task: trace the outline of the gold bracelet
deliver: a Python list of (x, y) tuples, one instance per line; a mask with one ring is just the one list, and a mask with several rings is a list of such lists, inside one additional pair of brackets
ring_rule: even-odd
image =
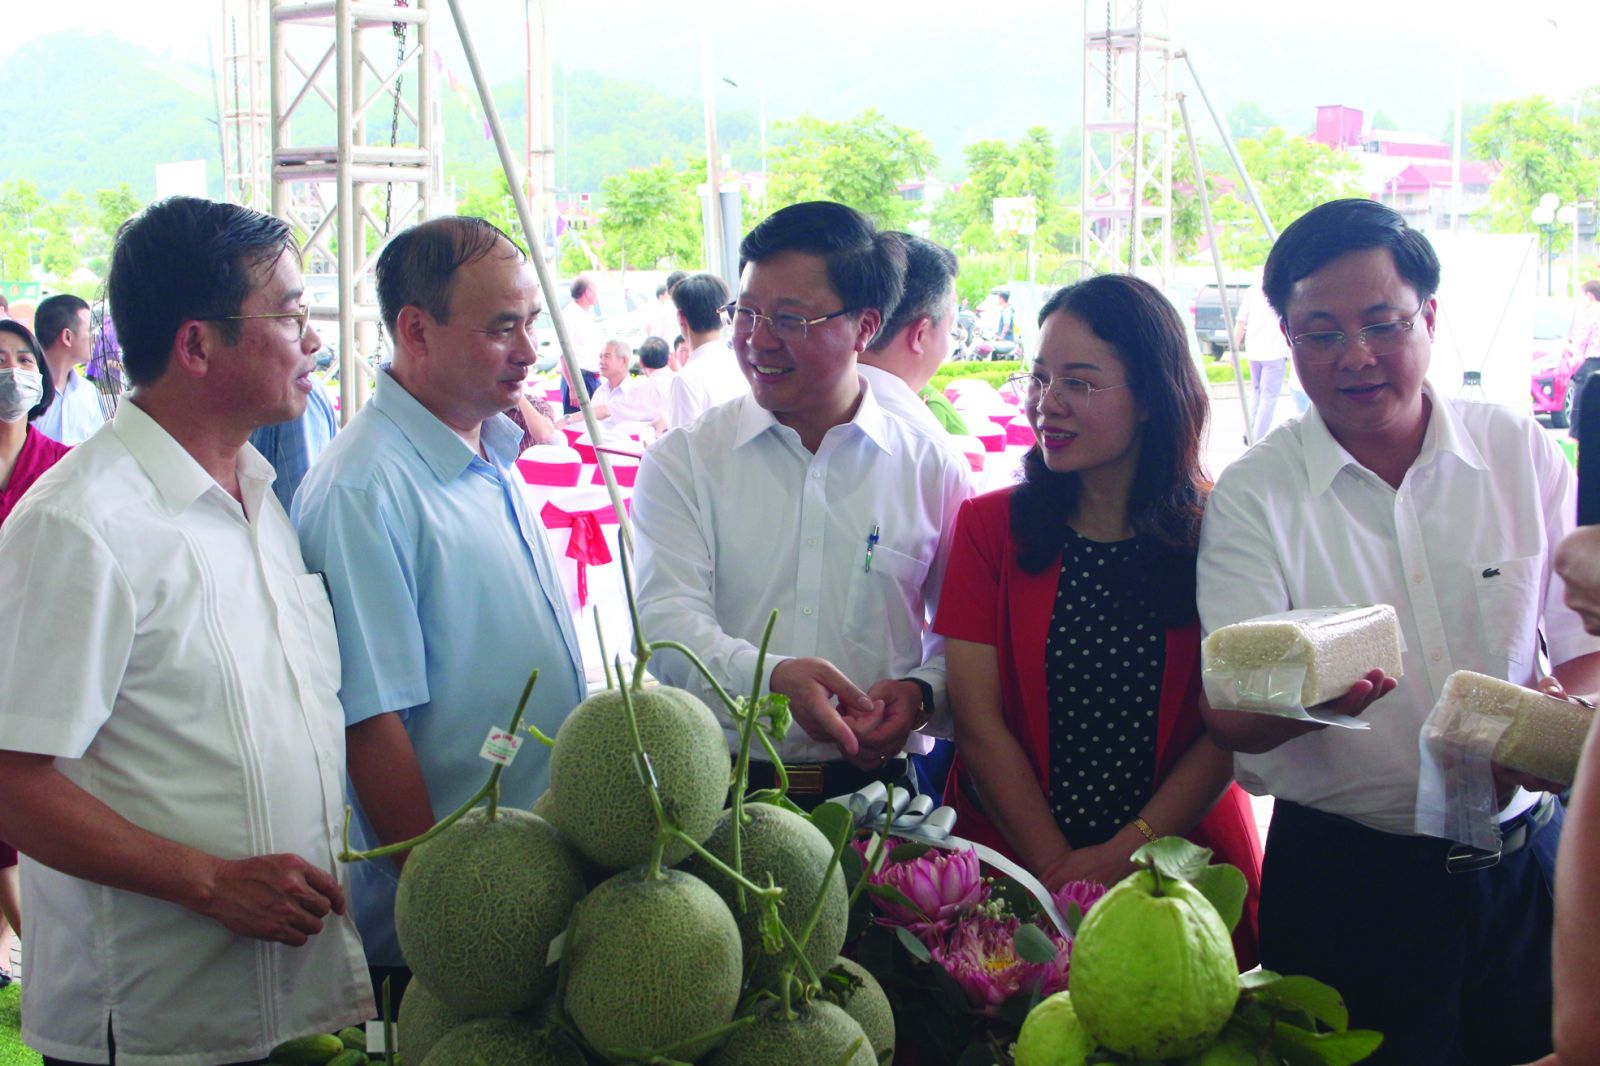
[(1149, 823), (1142, 817), (1135, 817), (1130, 824), (1141, 832), (1148, 842), (1153, 842), (1157, 840), (1158, 836)]

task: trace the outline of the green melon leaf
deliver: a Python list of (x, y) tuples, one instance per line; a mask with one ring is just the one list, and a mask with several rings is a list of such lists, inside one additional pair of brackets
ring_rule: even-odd
[(1014, 945), (1017, 955), (1025, 961), (1036, 964), (1051, 962), (1056, 958), (1058, 947), (1041, 929), (1031, 924), (1023, 924), (1018, 929), (1014, 938)]
[(1280, 978), (1276, 981), (1253, 989), (1252, 994), (1259, 1000), (1302, 1011), (1328, 1026), (1336, 1032), (1344, 1032), (1348, 1027), (1348, 1010), (1340, 993), (1330, 986), (1305, 975), (1288, 975)]
[(810, 814), (809, 819), (835, 849), (852, 835), (855, 829), (854, 819), (849, 810), (837, 803), (827, 802), (820, 805)]
[(1371, 1030), (1347, 1030), (1343, 1032), (1315, 1034), (1291, 1025), (1284, 1025), (1281, 1021), (1274, 1029), (1272, 1049), (1292, 1066), (1352, 1066), (1370, 1056), (1382, 1044), (1382, 1034)]
[(1193, 882), (1208, 865), (1212, 856), (1212, 850), (1200, 847), (1180, 837), (1166, 836), (1145, 844), (1132, 854), (1132, 861), (1154, 868), (1161, 876)]
[(903, 843), (891, 849), (888, 856), (890, 860), (897, 863), (912, 861), (921, 857), (932, 849), (932, 845), (916, 841)]
[(1244, 875), (1238, 868), (1226, 863), (1208, 865), (1192, 880), (1195, 888), (1212, 904), (1228, 929), (1232, 931), (1241, 919), (1247, 892), (1247, 883)]
[(919, 961), (928, 963), (931, 959), (931, 954), (928, 948), (908, 930), (903, 927), (896, 927), (895, 935), (907, 952)]
[(868, 894), (913, 913), (922, 913), (922, 909), (913, 901), (899, 890), (890, 885), (874, 884), (869, 882), (865, 886), (865, 890)]
[(1248, 991), (1272, 985), (1282, 979), (1282, 975), (1270, 970), (1262, 969), (1253, 971), (1240, 975), (1239, 984), (1241, 991)]
[(1084, 918), (1084, 912), (1078, 900), (1069, 900), (1063, 917), (1070, 933), (1075, 937)]

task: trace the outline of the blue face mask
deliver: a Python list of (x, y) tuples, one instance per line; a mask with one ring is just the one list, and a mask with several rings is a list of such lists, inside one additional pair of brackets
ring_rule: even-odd
[(29, 411), (40, 402), (43, 391), (43, 381), (41, 372), (18, 367), (0, 369), (0, 421), (14, 423), (26, 417)]

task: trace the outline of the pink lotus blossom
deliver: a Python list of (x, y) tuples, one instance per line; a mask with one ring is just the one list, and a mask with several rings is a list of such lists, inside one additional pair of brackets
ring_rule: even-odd
[(1015, 917), (1004, 919), (973, 917), (956, 924), (945, 942), (931, 946), (932, 960), (945, 969), (966, 993), (971, 1003), (985, 1014), (994, 1015), (1008, 998), (1025, 989), (1036, 988), (1041, 998), (1068, 987), (1070, 943), (1051, 930), (1047, 934), (1058, 949), (1055, 959), (1045, 963), (1028, 963), (1015, 953), (1015, 936), (1022, 923)]
[(1052, 895), (1052, 899), (1062, 916), (1066, 915), (1069, 903), (1076, 902), (1082, 914), (1086, 915), (1094, 903), (1104, 895), (1107, 890), (1106, 886), (1096, 881), (1072, 881), (1064, 884)]
[[(953, 922), (968, 914), (988, 899), (990, 888), (981, 876), (979, 858), (971, 848), (958, 851), (933, 849), (918, 858), (902, 862), (885, 862), (881, 870), (869, 876), (871, 883), (896, 889), (914, 904), (914, 909), (875, 896), (874, 901), (881, 913), (879, 923), (890, 926), (903, 926), (926, 941), (947, 931)], [(896, 842), (891, 840), (887, 846), (892, 849)], [(870, 851), (863, 860), (870, 859)]]

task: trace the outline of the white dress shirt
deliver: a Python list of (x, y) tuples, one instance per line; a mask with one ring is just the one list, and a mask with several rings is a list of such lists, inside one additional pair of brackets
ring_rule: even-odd
[(1575, 477), (1560, 452), (1530, 417), (1498, 405), (1442, 398), (1425, 386), (1433, 408), (1421, 451), (1396, 491), (1336, 443), (1315, 408), (1259, 443), (1224, 471), (1207, 505), (1198, 564), (1199, 606), (1204, 630), (1291, 608), (1384, 603), (1395, 606), (1401, 626), (1404, 674), (1397, 688), (1363, 712), (1371, 731), (1330, 728), (1299, 737), (1265, 754), (1236, 756), (1237, 779), (1247, 789), (1340, 815), (1385, 832), (1412, 834), (1420, 762), (1419, 731), (1450, 673), (1465, 668), (1529, 686), (1537, 681), (1541, 626), (1555, 665), (1600, 650), (1600, 640), (1585, 634), (1578, 616), (1563, 605), (1564, 584), (1550, 566), (1553, 548), (1574, 525)]
[(580, 369), (595, 374), (599, 374), (599, 358), (606, 339), (602, 327), (591, 311), (570, 302), (562, 311), (569, 339), (573, 345), (576, 361)]
[[(855, 419), (828, 431), (815, 454), (749, 395), (713, 409), (690, 428), (670, 432), (646, 452), (633, 495), (641, 615), (647, 637), (672, 637), (693, 649), (731, 694), (750, 692), (761, 635), (773, 608), (779, 611), (766, 669), (789, 657), (825, 658), (863, 689), (883, 678), (918, 677), (935, 690), (935, 718), (926, 732), (949, 736), (950, 719), (944, 693), (943, 641), (929, 629), (941, 586), (955, 512), (970, 493), (964, 466), (932, 437), (886, 414), (865, 382)], [(679, 653), (656, 652), (649, 664), (659, 680), (697, 693), (725, 722), (728, 716), (698, 672)], [(813, 741), (795, 726), (779, 749), (786, 762), (826, 761), (842, 757), (833, 743)], [(879, 530), (869, 571), (865, 564), (868, 534)], [(924, 750), (923, 738), (913, 736), (909, 750)]]
[(603, 425), (615, 427), (631, 423), (653, 424), (667, 414), (671, 386), (676, 374), (667, 368), (662, 368), (651, 374), (625, 377), (620, 385), (614, 390), (605, 381), (593, 399), (596, 406), (606, 406), (608, 416)]
[[(928, 406), (904, 380), (886, 369), (859, 362), (858, 371), (868, 382), (882, 407), (891, 414), (917, 426), (956, 453), (960, 454), (951, 435), (931, 412)], [(963, 456), (963, 465), (967, 465)]]
[(708, 409), (749, 393), (749, 385), (730, 346), (720, 339), (695, 348), (671, 385), (667, 418), (669, 426), (676, 428), (689, 425)]
[[(271, 488), (273, 469), (248, 445), (237, 458), (243, 508), (163, 428), (133, 403), (122, 403), (111, 425), (75, 449), (39, 480), (0, 531), (0, 613), (18, 623), (0, 649), (0, 749), (52, 755), (61, 774), (149, 832), (228, 860), (287, 852), (349, 881), (334, 857), (341, 848), (345, 768), (338, 646), (323, 577), (307, 573), (293, 530)], [(80, 1062), (107, 1062), (107, 1022), (112, 1021), (119, 1064), (193, 1066), (258, 1060), (282, 1040), (360, 1022), (374, 1013), (362, 949), (351, 917), (329, 915), (322, 931), (300, 948), (245, 938), (176, 904), (70, 877), (24, 857), (21, 883), (28, 910), (24, 1040), (45, 1055)]]
[(69, 445), (79, 444), (95, 432), (106, 420), (100, 401), (98, 388), (82, 376), (76, 368), (70, 368), (64, 383), (58, 383), (54, 402), (33, 422), (33, 427), (61, 443)]

